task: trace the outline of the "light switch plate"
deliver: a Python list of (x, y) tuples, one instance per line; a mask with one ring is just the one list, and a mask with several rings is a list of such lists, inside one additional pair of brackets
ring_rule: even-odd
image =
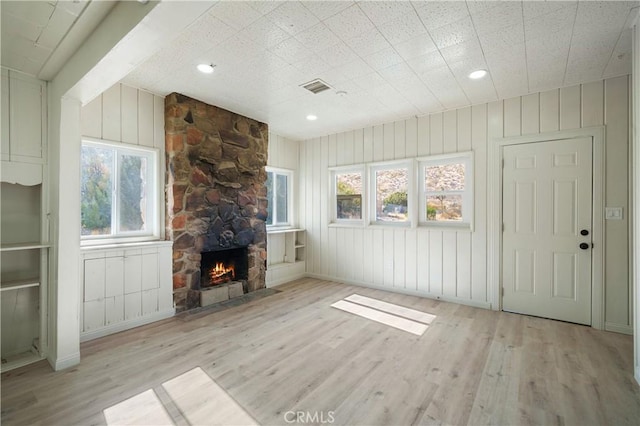
[(623, 218), (623, 208), (621, 207), (606, 207), (605, 210), (605, 219), (608, 220), (622, 220)]

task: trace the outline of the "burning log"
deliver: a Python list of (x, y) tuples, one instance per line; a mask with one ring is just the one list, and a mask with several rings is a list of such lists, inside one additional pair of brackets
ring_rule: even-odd
[(235, 278), (235, 269), (233, 265), (227, 266), (220, 262), (210, 269), (209, 273), (210, 281), (210, 285), (216, 285), (225, 283), (230, 281)]

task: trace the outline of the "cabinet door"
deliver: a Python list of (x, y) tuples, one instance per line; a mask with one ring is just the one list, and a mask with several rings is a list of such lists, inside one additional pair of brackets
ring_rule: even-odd
[(1, 118), (0, 128), (1, 132), (1, 156), (2, 160), (7, 161), (9, 160), (10, 147), (9, 142), (9, 86), (8, 71), (2, 68), (1, 77), (1, 86), (0, 90), (1, 102), (0, 106)]
[(124, 294), (138, 293), (142, 290), (142, 257), (139, 255), (126, 255), (124, 261)]
[(147, 290), (142, 292), (142, 315), (149, 315), (158, 312), (158, 289)]
[(137, 292), (139, 293), (125, 294), (124, 299), (124, 308), (125, 320), (137, 318), (141, 316), (141, 292)]
[(84, 262), (84, 300), (85, 302), (103, 299), (105, 294), (105, 258), (98, 258), (96, 259), (86, 259)]
[(105, 299), (105, 315), (106, 325), (115, 324), (124, 321), (124, 295), (119, 296), (111, 297)]
[(151, 253), (149, 254), (144, 254), (141, 256), (142, 260), (142, 290), (147, 290), (157, 288), (159, 287), (158, 270), (158, 253)]
[(119, 296), (124, 294), (124, 258), (122, 257), (105, 258), (106, 269), (105, 286), (105, 297)]
[(43, 137), (43, 104), (44, 87), (41, 82), (12, 73), (9, 82), (10, 92), (9, 104), (10, 124), (9, 128), (10, 136), (10, 152), (12, 161), (42, 161), (43, 153), (42, 145)]
[(85, 332), (88, 331), (99, 328), (104, 327), (105, 323), (105, 312), (104, 310), (105, 304), (103, 299), (85, 302), (84, 305), (83, 328)]

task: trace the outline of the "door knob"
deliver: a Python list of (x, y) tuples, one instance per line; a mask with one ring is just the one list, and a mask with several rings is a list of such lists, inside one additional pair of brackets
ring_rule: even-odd
[(589, 244), (587, 243), (580, 243), (579, 246), (579, 248), (583, 250), (587, 250), (589, 248)]
[(584, 229), (580, 231), (580, 233), (582, 236), (586, 236), (589, 235), (589, 231), (585, 229)]

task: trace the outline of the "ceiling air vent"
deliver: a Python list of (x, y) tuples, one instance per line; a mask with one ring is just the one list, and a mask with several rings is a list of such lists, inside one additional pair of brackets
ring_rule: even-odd
[(315, 94), (317, 94), (326, 90), (331, 89), (331, 87), (326, 84), (326, 83), (319, 79), (316, 79), (302, 85), (301, 87), (305, 88), (306, 89)]

